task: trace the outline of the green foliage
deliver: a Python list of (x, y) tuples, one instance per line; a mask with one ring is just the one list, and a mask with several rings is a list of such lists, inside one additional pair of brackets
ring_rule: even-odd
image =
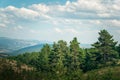
[(48, 57), (51, 51), (51, 49), (49, 45), (47, 44), (42, 47), (44, 48), (42, 48), (40, 53), (39, 54), (38, 58), (35, 62), (35, 64), (32, 64), (36, 66), (37, 70), (42, 71), (48, 71), (49, 67), (49, 58)]
[(89, 71), (95, 69), (99, 68), (98, 67), (99, 53), (96, 53), (98, 52), (94, 49), (93, 48), (89, 49), (85, 49), (85, 51), (86, 55), (84, 60), (82, 64), (82, 69), (84, 72)]
[(9, 78), (11, 74), (16, 76), (11, 76), (11, 79), (15, 78), (17, 80), (119, 80), (120, 77), (116, 77), (117, 73), (120, 74), (120, 71), (113, 72), (117, 69), (115, 68), (111, 69), (111, 68), (106, 69), (106, 67), (104, 70), (104, 67), (113, 66), (119, 66), (118, 63), (118, 54), (120, 59), (120, 45), (116, 46), (117, 42), (114, 41), (113, 36), (112, 36), (105, 30), (101, 30), (99, 33), (99, 37), (97, 42), (93, 44), (93, 47), (84, 49), (80, 48), (79, 43), (76, 37), (71, 41), (70, 42), (69, 46), (66, 41), (60, 40), (56, 43), (56, 42), (51, 46), (47, 44), (44, 45), (40, 52), (27, 53), (23, 54), (14, 57), (10, 57), (7, 59), (12, 60), (16, 60), (17, 62), (17, 69), (19, 69), (19, 66), (23, 65), (23, 63), (31, 66), (35, 68), (34, 70), (30, 71), (26, 71), (22, 70), (22, 72), (18, 73), (15, 72), (13, 68), (13, 66), (3, 68), (1, 72), (0, 73), (3, 77), (0, 77), (0, 80), (9, 80), (7, 77), (4, 79), (3, 78), (8, 75)]
[(119, 80), (120, 78), (119, 73), (120, 75), (120, 67), (116, 67), (118, 66), (114, 67), (107, 67), (95, 70), (90, 71), (84, 74), (83, 73), (82, 79), (85, 80)]
[(80, 64), (82, 63), (83, 55), (82, 50), (79, 46), (79, 41), (78, 43), (76, 36), (70, 43), (70, 55), (69, 56), (71, 61), (69, 61), (71, 62), (67, 64), (70, 64), (70, 70), (76, 70), (80, 69)]
[(113, 36), (112, 36), (105, 30), (101, 30), (99, 33), (100, 37), (99, 35), (98, 42), (94, 43), (93, 46), (94, 46), (97, 51), (98, 49), (99, 56), (100, 54), (99, 63), (106, 65), (110, 65), (115, 64), (117, 57), (118, 59), (118, 54), (116, 50), (115, 49), (117, 42), (114, 41)]
[(30, 78), (30, 75), (29, 74), (35, 70), (33, 68), (21, 63), (20, 65), (18, 62), (17, 62), (13, 60), (4, 59), (0, 59), (0, 80), (27, 80), (25, 79), (30, 80), (29, 76)]
[(39, 55), (39, 53), (37, 52), (32, 52), (34, 53), (29, 53), (21, 54), (17, 56), (8, 57), (8, 59), (13, 59), (19, 61), (17, 62), (21, 62), (29, 65), (29, 64), (33, 64), (32, 61), (37, 59)]
[(120, 58), (120, 43), (117, 47), (116, 45), (116, 50), (119, 54), (119, 60)]
[(54, 42), (53, 47), (50, 55), (49, 56), (49, 62), (51, 70), (51, 71), (55, 72), (55, 73), (60, 75), (65, 74), (66, 70), (65, 66), (64, 68), (66, 61), (65, 63), (66, 58), (65, 58), (67, 54), (68, 50), (67, 43), (65, 41), (61, 40), (59, 40), (57, 44), (55, 43)]

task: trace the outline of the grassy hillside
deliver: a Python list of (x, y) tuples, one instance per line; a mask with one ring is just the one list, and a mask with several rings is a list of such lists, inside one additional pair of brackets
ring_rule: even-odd
[(31, 76), (29, 75), (34, 69), (35, 68), (26, 65), (26, 64), (19, 63), (14, 60), (12, 60), (4, 59), (0, 58), (0, 80), (24, 80), (29, 79), (28, 76), (28, 75)]
[(4, 53), (0, 53), (0, 58), (8, 57), (9, 55)]
[(83, 75), (82, 80), (120, 80), (120, 75), (119, 77), (120, 73), (120, 66), (116, 66), (114, 67), (108, 67), (100, 69), (93, 70), (88, 72), (84, 74)]

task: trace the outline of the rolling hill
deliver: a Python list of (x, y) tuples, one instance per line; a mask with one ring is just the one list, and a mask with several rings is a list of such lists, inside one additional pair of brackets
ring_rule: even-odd
[(17, 55), (28, 52), (30, 53), (33, 52), (39, 52), (43, 46), (45, 44), (37, 44), (37, 45), (25, 47), (26, 48), (22, 48), (18, 50), (12, 52), (11, 54), (13, 55)]
[(39, 41), (31, 41), (27, 40), (13, 39), (5, 37), (0, 37), (0, 53), (6, 53), (16, 50), (29, 46), (31, 46), (39, 43)]

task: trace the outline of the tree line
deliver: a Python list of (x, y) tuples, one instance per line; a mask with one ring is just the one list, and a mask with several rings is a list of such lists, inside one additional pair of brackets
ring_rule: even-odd
[(119, 66), (120, 52), (120, 45), (117, 44), (118, 42), (114, 40), (112, 35), (106, 30), (101, 30), (99, 33), (98, 41), (94, 43), (93, 43), (91, 48), (82, 48), (79, 46), (80, 44), (75, 36), (71, 42), (70, 40), (69, 46), (66, 41), (62, 40), (57, 41), (59, 42), (54, 42), (54, 43), (51, 47), (49, 44), (45, 44), (41, 50), (40, 51), (40, 52), (27, 53), (19, 55), (14, 57), (10, 57), (9, 59), (13, 59), (18, 61), (19, 62), (26, 63), (24, 64), (30, 65), (36, 68), (36, 71), (43, 73), (45, 73), (45, 75), (54, 74), (58, 77), (58, 79), (58, 80), (60, 80), (59, 78), (63, 77), (65, 78), (67, 78), (62, 75), (70, 76), (68, 78), (68, 80), (80, 80), (80, 74), (84, 73), (91, 70), (98, 69), (105, 67), (112, 66)]

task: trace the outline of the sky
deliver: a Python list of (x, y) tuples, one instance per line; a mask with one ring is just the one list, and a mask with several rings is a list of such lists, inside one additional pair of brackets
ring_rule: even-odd
[(114, 36), (113, 38), (120, 43), (120, 4), (119, 6), (120, 0), (0, 0), (0, 37), (8, 37), (18, 39), (37, 40), (43, 40), (52, 41), (64, 40), (68, 42), (74, 38), (72, 37), (77, 37), (80, 43), (91, 44), (97, 41), (98, 35), (99, 37), (98, 32), (103, 29), (107, 29), (109, 33)]

